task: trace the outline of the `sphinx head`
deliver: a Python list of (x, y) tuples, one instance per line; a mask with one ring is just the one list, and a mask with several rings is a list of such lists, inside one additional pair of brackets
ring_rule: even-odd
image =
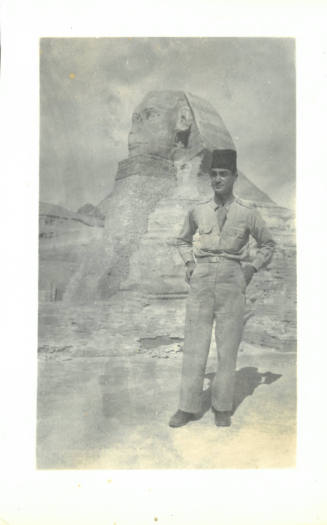
[(186, 147), (191, 130), (193, 119), (192, 112), (189, 106), (186, 98), (183, 92), (165, 91), (149, 92), (135, 110), (132, 117), (132, 127), (128, 137), (128, 148), (130, 157), (142, 154), (159, 156), (167, 159), (171, 159), (177, 149)]

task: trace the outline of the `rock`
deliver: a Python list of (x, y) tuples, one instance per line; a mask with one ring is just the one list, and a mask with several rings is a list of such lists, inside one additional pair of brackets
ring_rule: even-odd
[[(100, 211), (97, 211), (97, 213), (89, 214), (91, 213), (86, 214), (79, 211), (76, 213), (57, 205), (41, 202), (40, 201), (39, 208), (40, 225), (43, 226), (56, 222), (56, 219), (59, 222), (64, 223), (64, 221), (74, 221), (79, 222), (88, 226), (99, 227), (103, 226), (103, 217)], [(90, 211), (89, 206), (93, 205), (86, 205), (88, 210)], [(83, 209), (84, 207), (80, 208)]]
[[(184, 281), (184, 266), (175, 249), (173, 240), (178, 234), (188, 209), (201, 201), (211, 197), (212, 193), (207, 170), (213, 147), (236, 148), (220, 116), (208, 102), (188, 93), (163, 91), (149, 93), (133, 113), (132, 128), (129, 137), (129, 157), (119, 163), (114, 190), (110, 197), (97, 206), (106, 214), (105, 238), (108, 265), (110, 273), (109, 293), (115, 293), (119, 290), (137, 289), (142, 293), (169, 297), (187, 293), (187, 287)], [(239, 184), (242, 197), (272, 204), (271, 200), (241, 173)], [(180, 141), (180, 133), (188, 131), (187, 140)]]
[[(63, 297), (68, 303), (81, 302), (88, 304), (100, 300), (111, 301), (114, 296), (118, 315), (124, 316), (127, 297), (139, 297), (137, 310), (133, 311), (133, 327), (135, 339), (149, 340), (164, 337), (171, 339), (183, 339), (185, 302), (189, 287), (185, 282), (185, 269), (174, 245), (174, 240), (180, 229), (187, 211), (196, 204), (212, 196), (208, 172), (212, 149), (221, 147), (235, 149), (231, 136), (217, 111), (206, 101), (189, 93), (177, 91), (150, 92), (134, 112), (128, 141), (129, 157), (119, 162), (114, 191), (96, 206), (97, 213), (88, 205), (80, 209), (89, 220), (105, 215), (105, 223), (100, 235), (90, 239), (74, 271), (67, 280)], [(245, 322), (244, 341), (253, 345), (267, 346), (286, 351), (294, 349), (296, 337), (296, 255), (294, 213), (278, 206), (240, 171), (234, 193), (256, 205), (271, 229), (277, 243), (276, 254), (269, 268), (257, 274), (248, 288), (248, 302)], [(67, 265), (67, 256), (62, 262)]]
[(50, 301), (57, 301), (63, 299), (68, 285), (81, 266), (94, 242), (102, 238), (103, 234), (103, 229), (97, 218), (87, 217), (81, 214), (75, 213), (58, 206), (46, 203), (40, 203), (39, 228), (39, 302)]
[(81, 215), (85, 215), (90, 217), (94, 217), (99, 218), (101, 222), (104, 221), (104, 216), (98, 208), (90, 203), (86, 203), (86, 204), (79, 208), (77, 213)]
[[(134, 115), (131, 132), (129, 136), (129, 157), (119, 164), (115, 188), (110, 198), (100, 204), (106, 212), (105, 237), (111, 275), (109, 287), (110, 293), (133, 290), (144, 296), (149, 304), (140, 315), (139, 325), (142, 337), (161, 337), (169, 331), (169, 337), (182, 337), (185, 305), (188, 286), (184, 281), (185, 271), (184, 266), (174, 246), (174, 240), (180, 229), (187, 210), (199, 202), (211, 197), (212, 193), (206, 168), (211, 147), (234, 147), (229, 134), (222, 120), (211, 106), (197, 97), (185, 96), (178, 92), (152, 93), (146, 96)], [(235, 189), (238, 195), (257, 206), (273, 232), (278, 244), (276, 255), (269, 271), (259, 272), (248, 289), (250, 298), (244, 338), (250, 343), (276, 347), (281, 350), (294, 350), (295, 332), (295, 305), (296, 289), (294, 276), (295, 260), (295, 244), (294, 217), (291, 211), (278, 206), (241, 172)], [(187, 138), (179, 132), (189, 130)], [(184, 114), (184, 130), (180, 120)], [(175, 111), (175, 129), (172, 123)], [(195, 100), (194, 107), (189, 103)], [(178, 145), (176, 137), (181, 139)]]

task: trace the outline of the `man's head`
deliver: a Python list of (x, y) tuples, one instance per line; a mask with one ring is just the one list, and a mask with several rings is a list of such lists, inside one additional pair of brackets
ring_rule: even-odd
[(236, 150), (214, 150), (212, 154), (212, 161), (210, 173), (211, 183), (213, 190), (218, 197), (222, 197), (230, 195), (232, 193), (233, 187), (237, 177)]

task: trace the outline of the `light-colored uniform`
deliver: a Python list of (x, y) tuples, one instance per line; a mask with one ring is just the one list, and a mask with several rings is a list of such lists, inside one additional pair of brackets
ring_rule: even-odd
[[(186, 412), (196, 413), (201, 412), (201, 405), (204, 375), (209, 351), (214, 320), (216, 321), (215, 331), (218, 360), (218, 370), (212, 385), (212, 406), (218, 411), (231, 411), (233, 407), (234, 378), (238, 347), (242, 338), (246, 283), (240, 262), (249, 260), (249, 235), (253, 236), (257, 243), (257, 252), (251, 263), (257, 271), (270, 261), (274, 251), (275, 243), (265, 223), (256, 209), (234, 196), (224, 207), (226, 211), (226, 219), (220, 232), (217, 216), (219, 206), (214, 199), (198, 205), (189, 212), (176, 242), (178, 250), (185, 263), (196, 260), (196, 266), (191, 278), (186, 310), (184, 346), (180, 400), (179, 408)], [(198, 232), (198, 241), (193, 244), (193, 236)]]

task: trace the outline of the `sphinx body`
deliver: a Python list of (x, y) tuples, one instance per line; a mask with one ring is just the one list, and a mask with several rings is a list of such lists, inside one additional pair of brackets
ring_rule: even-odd
[[(108, 257), (110, 277), (106, 288), (110, 295), (120, 289), (137, 289), (144, 294), (184, 294), (188, 291), (182, 278), (183, 268), (171, 241), (178, 233), (187, 209), (194, 204), (211, 196), (208, 174), (213, 149), (236, 149), (232, 139), (221, 117), (209, 103), (191, 94), (177, 91), (161, 91), (148, 93), (133, 113), (131, 130), (128, 137), (129, 157), (119, 164), (114, 191), (108, 199), (99, 207), (106, 216), (105, 241)], [(270, 199), (249, 183), (257, 199)]]
[[(199, 202), (210, 198), (212, 194), (208, 173), (213, 149), (236, 149), (233, 141), (220, 115), (208, 102), (192, 94), (179, 91), (158, 91), (148, 93), (133, 112), (130, 132), (128, 136), (128, 157), (119, 163), (114, 189), (111, 194), (97, 206), (105, 218), (104, 238), (84, 261), (77, 278), (73, 279), (65, 295), (67, 301), (106, 300), (118, 293), (132, 293), (141, 296), (145, 310), (140, 310), (139, 336), (156, 337), (169, 332), (175, 337), (183, 337), (184, 301), (189, 288), (184, 279), (185, 270), (174, 245), (174, 239), (179, 232), (187, 210)], [(295, 284), (292, 280), (292, 258), (286, 260), (282, 249), (278, 250), (272, 267), (288, 272), (287, 279), (278, 287), (274, 284), (273, 273), (264, 271), (253, 285), (253, 304), (259, 303), (263, 318), (255, 317), (268, 333), (271, 320), (278, 326), (281, 304), (286, 304), (286, 297), (291, 297), (286, 314), (284, 305), (283, 318), (287, 318), (288, 327), (296, 323), (289, 320), (295, 300)], [(295, 254), (292, 227), (292, 214), (278, 206), (246, 177), (240, 172), (235, 188), (237, 195), (256, 204), (280, 243), (292, 244)], [(248, 322), (251, 337), (260, 342), (261, 332), (257, 326), (251, 330), (251, 322)]]

